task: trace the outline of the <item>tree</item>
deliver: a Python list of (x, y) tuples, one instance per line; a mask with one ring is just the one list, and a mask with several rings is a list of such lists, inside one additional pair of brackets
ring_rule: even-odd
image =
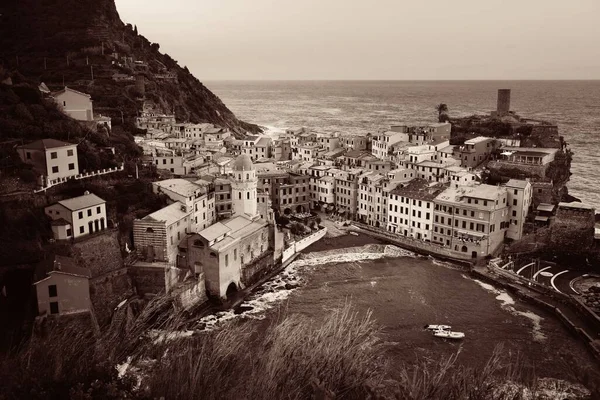
[(441, 122), (445, 122), (449, 119), (448, 114), (448, 107), (445, 103), (441, 103), (436, 106), (436, 109), (438, 113), (438, 121)]

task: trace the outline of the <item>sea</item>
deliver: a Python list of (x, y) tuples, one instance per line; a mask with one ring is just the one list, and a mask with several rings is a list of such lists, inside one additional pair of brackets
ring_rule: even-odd
[[(287, 315), (300, 314), (317, 322), (328, 316), (331, 310), (350, 302), (359, 313), (371, 312), (381, 330), (381, 337), (392, 365), (439, 359), (460, 351), (459, 362), (472, 366), (483, 366), (497, 346), (502, 345), (504, 354), (522, 358), (535, 366), (538, 376), (574, 380), (561, 354), (568, 354), (583, 367), (598, 368), (580, 340), (574, 338), (554, 316), (535, 306), (519, 301), (506, 292), (470, 277), (454, 264), (420, 256), (398, 248), (386, 248), (385, 253), (375, 254), (367, 248), (343, 247), (304, 255), (248, 299), (240, 310), (224, 312), (204, 318), (199, 325), (203, 330), (220, 329), (233, 321), (262, 324), (277, 322)], [(556, 122), (575, 154), (569, 186), (571, 193), (585, 202), (600, 206), (599, 168), (595, 163), (600, 152), (600, 82), (534, 81), (493, 82), (321, 81), (272, 82), (211, 82), (205, 83), (240, 119), (267, 127), (267, 133), (276, 135), (287, 128), (304, 126), (318, 131), (343, 132), (372, 132), (396, 123), (430, 123), (436, 120), (435, 104), (447, 103), (451, 116), (462, 116), (488, 112), (495, 108), (497, 88), (512, 88), (512, 109), (521, 115)], [(457, 343), (441, 340), (422, 330), (425, 324), (447, 324), (466, 333), (466, 339)]]
[(437, 121), (436, 104), (446, 103), (451, 116), (457, 117), (475, 114), (486, 114), (495, 109), (498, 89), (511, 89), (511, 110), (524, 117), (541, 119), (556, 123), (574, 154), (571, 179), (568, 185), (569, 193), (600, 210), (600, 167), (598, 163), (600, 152), (600, 81), (211, 81), (204, 84), (214, 93), (241, 119), (267, 128), (266, 133), (276, 134), (288, 128), (303, 127), (326, 132), (374, 132), (394, 124), (425, 124)]

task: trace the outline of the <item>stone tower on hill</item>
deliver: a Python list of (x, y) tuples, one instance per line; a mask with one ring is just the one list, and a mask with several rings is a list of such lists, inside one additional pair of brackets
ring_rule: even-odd
[(257, 208), (257, 187), (258, 181), (255, 168), (249, 156), (245, 154), (237, 156), (233, 163), (232, 195), (233, 211), (234, 216), (240, 216), (245, 214), (251, 218), (255, 217), (258, 213)]

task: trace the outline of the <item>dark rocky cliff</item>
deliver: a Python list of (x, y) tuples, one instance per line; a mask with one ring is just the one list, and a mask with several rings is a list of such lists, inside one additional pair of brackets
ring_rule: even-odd
[[(132, 76), (142, 76), (145, 83), (145, 96), (167, 112), (175, 111), (178, 121), (208, 122), (231, 128), (240, 138), (246, 132), (259, 132), (259, 127), (239, 120), (221, 101), (184, 67), (179, 66), (170, 56), (159, 51), (160, 47), (157, 43), (152, 43), (130, 25), (125, 25), (119, 17), (114, 0), (4, 0), (0, 6), (0, 61), (6, 71), (17, 71), (28, 79), (46, 83), (53, 90), (65, 85), (92, 94), (96, 109), (103, 114), (120, 119), (122, 111), (125, 118), (133, 118), (141, 106), (142, 94), (134, 82), (115, 82), (111, 77), (116, 73)], [(168, 72), (177, 79), (167, 79), (159, 78)], [(136, 65), (133, 61), (140, 61), (143, 65)]]

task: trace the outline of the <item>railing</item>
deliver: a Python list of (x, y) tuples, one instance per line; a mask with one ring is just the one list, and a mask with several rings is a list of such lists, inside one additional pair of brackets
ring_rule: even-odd
[(111, 168), (107, 168), (91, 172), (83, 173), (67, 177), (64, 177), (52, 180), (46, 180), (46, 185), (34, 190), (33, 192), (37, 193), (45, 191), (54, 186), (65, 183), (72, 179), (78, 180), (85, 179), (96, 176), (107, 174), (124, 170), (124, 164), (119, 165), (121, 166)]

